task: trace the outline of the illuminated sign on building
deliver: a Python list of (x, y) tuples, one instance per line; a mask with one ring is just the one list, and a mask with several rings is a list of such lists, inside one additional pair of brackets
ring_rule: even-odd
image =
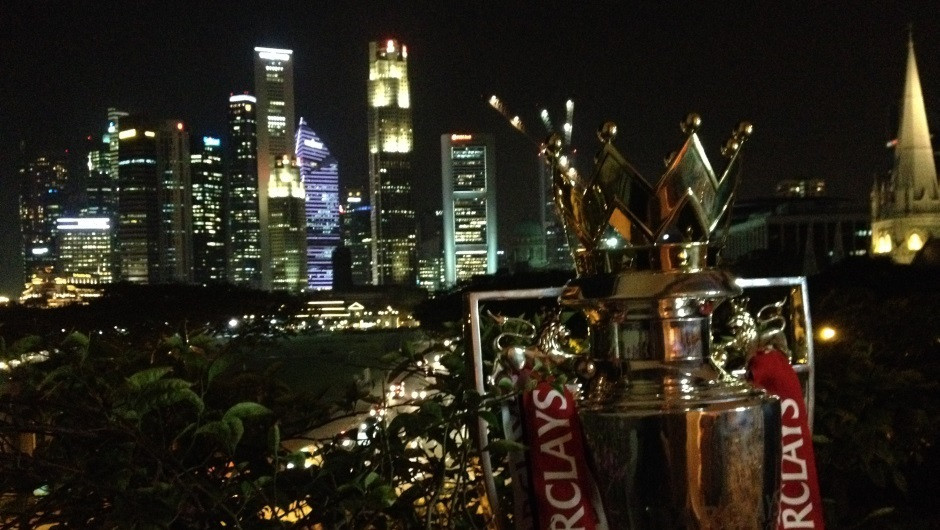
[(202, 138), (205, 147), (217, 147), (221, 145), (220, 139), (207, 136), (205, 136)]

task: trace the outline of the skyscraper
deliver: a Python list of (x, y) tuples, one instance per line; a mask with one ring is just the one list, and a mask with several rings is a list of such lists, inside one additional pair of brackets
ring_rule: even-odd
[(97, 285), (111, 283), (113, 279), (112, 262), (112, 245), (113, 241), (110, 217), (91, 217), (69, 218), (58, 218), (57, 225), (60, 257), (59, 262), (59, 272), (71, 283), (81, 285)]
[(305, 195), (296, 158), (285, 155), (276, 161), (270, 181), (267, 195), (270, 213), (271, 276), (273, 289), (296, 292), (303, 292), (307, 286), (306, 261), (306, 242)]
[(275, 163), (285, 155), (294, 157), (295, 124), (292, 50), (261, 47), (256, 47), (254, 58), (255, 94), (257, 100), (257, 170), (259, 197), (259, 211), (262, 277), (264, 288), (272, 288), (272, 259), (269, 235), (269, 208), (267, 192)]
[(247, 94), (231, 95), (229, 101), (228, 181), (225, 187), (226, 192), (228, 245), (228, 278), (232, 283), (262, 289), (262, 275), (259, 208), (259, 189), (256, 126), (256, 97)]
[(932, 145), (924, 99), (914, 51), (913, 38), (908, 41), (907, 64), (900, 120), (896, 142), (894, 167), (887, 179), (876, 181), (872, 193), (872, 249), (874, 254), (888, 254), (895, 262), (907, 264), (913, 262), (917, 253), (932, 239), (940, 237), (940, 184), (937, 179), (935, 154)]
[(221, 153), (221, 140), (207, 136), (202, 138), (190, 158), (192, 181), (192, 228), (193, 250), (193, 273), (194, 281), (202, 284), (226, 280), (226, 233), (223, 218), (223, 167)]
[(372, 282), (372, 254), (371, 207), (363, 196), (362, 190), (358, 188), (346, 189), (346, 196), (340, 211), (341, 227), (341, 238), (344, 247), (348, 248), (350, 254), (351, 270), (351, 280), (354, 285), (365, 285)]
[(308, 288), (316, 290), (331, 289), (333, 282), (332, 253), (340, 243), (339, 215), (338, 163), (313, 130), (301, 118), (297, 129), (296, 152), (305, 193), (306, 233), (306, 263)]
[(458, 281), (467, 280), (476, 275), (495, 273), (497, 268), (497, 238), (494, 140), (490, 134), (443, 134), (441, 138), (444, 256), (444, 278), (446, 283), (452, 285)]
[(56, 243), (57, 221), (63, 214), (65, 198), (65, 188), (69, 175), (64, 159), (48, 156), (38, 156), (19, 169), (21, 186), (20, 195), (20, 218), (24, 255), (24, 278), (29, 279), (35, 271), (57, 264), (57, 248)]
[(376, 284), (399, 284), (414, 285), (416, 281), (416, 243), (417, 223), (413, 201), (413, 186), (412, 159), (413, 139), (409, 84), (407, 68), (407, 48), (395, 40), (383, 42), (371, 42), (369, 48), (368, 113), (370, 192), (372, 209), (371, 214), (372, 252), (372, 281)]
[(118, 158), (119, 174), (117, 249), (119, 257), (119, 277), (130, 282), (145, 283), (192, 282), (192, 254), (191, 183), (188, 134), (181, 122), (173, 121), (155, 122), (135, 116), (122, 119), (122, 128), (118, 133), (121, 145)]

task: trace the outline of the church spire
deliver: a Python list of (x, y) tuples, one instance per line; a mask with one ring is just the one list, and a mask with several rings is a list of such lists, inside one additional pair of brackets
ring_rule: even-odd
[(924, 101), (915, 56), (912, 36), (909, 35), (907, 67), (895, 158), (895, 164), (893, 178), (895, 188), (898, 192), (905, 193), (913, 203), (924, 200), (938, 200), (937, 175)]

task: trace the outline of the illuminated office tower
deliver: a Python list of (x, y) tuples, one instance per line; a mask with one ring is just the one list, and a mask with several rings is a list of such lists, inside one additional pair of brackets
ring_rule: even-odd
[(57, 225), (59, 248), (59, 275), (65, 277), (69, 283), (80, 285), (98, 285), (111, 283), (114, 279), (111, 265), (113, 237), (110, 217), (89, 217), (67, 218), (58, 218)]
[(495, 273), (497, 268), (497, 245), (495, 167), (494, 142), (492, 136), (483, 134), (443, 134), (441, 140), (443, 209), (444, 261), (444, 280), (450, 285), (477, 275)]
[(229, 96), (229, 131), (228, 152), (229, 170), (227, 174), (228, 181), (225, 187), (227, 195), (228, 269), (228, 278), (231, 283), (262, 289), (262, 276), (260, 232), (256, 121), (256, 97), (246, 94)]
[(118, 134), (121, 127), (121, 119), (128, 116), (127, 112), (120, 111), (114, 108), (108, 108), (108, 126), (107, 130), (108, 138), (108, 156), (110, 167), (110, 171), (112, 182), (117, 182), (119, 169), (118, 162), (120, 139)]
[(192, 282), (192, 221), (191, 182), (189, 152), (189, 137), (181, 121), (156, 122), (134, 116), (123, 119), (121, 129), (118, 134), (121, 145), (118, 158), (119, 174), (118, 184), (117, 247), (120, 279), (136, 283)]
[(307, 288), (306, 259), (306, 241), (305, 196), (296, 159), (286, 154), (277, 160), (268, 187), (268, 201), (270, 212), (270, 230), (272, 289), (279, 290), (301, 292)]
[(255, 47), (254, 63), (257, 129), (257, 172), (259, 196), (259, 211), (262, 277), (264, 288), (272, 288), (272, 266), (273, 260), (269, 237), (269, 208), (267, 190), (276, 163), (284, 154), (294, 154), (295, 125), (292, 50), (261, 47)]
[(204, 284), (226, 280), (226, 236), (223, 220), (223, 175), (224, 171), (221, 153), (221, 140), (206, 136), (201, 139), (195, 152), (190, 155), (190, 161), (192, 181), (192, 223), (193, 257), (193, 278), (196, 283)]
[(341, 238), (344, 247), (348, 248), (350, 254), (351, 270), (351, 280), (354, 285), (365, 285), (372, 282), (372, 253), (371, 208), (363, 196), (362, 190), (357, 188), (346, 189), (346, 196), (340, 211), (341, 227)]
[(368, 115), (368, 132), (371, 214), (373, 284), (389, 284), (415, 285), (416, 281), (416, 244), (417, 222), (413, 200), (412, 150), (413, 146), (409, 85), (407, 69), (407, 48), (395, 40), (383, 42), (371, 42), (369, 48)]
[(27, 281), (34, 272), (43, 268), (56, 265), (57, 258), (56, 235), (57, 219), (63, 215), (65, 188), (69, 176), (65, 161), (59, 158), (47, 156), (38, 156), (19, 169), (21, 187), (19, 209), (24, 255), (24, 277)]
[(90, 143), (87, 156), (85, 180), (83, 190), (85, 200), (81, 211), (82, 215), (109, 217), (113, 214), (116, 208), (116, 197), (117, 193), (116, 182), (112, 177), (109, 150), (110, 137), (106, 133), (100, 142)]
[(297, 127), (296, 153), (305, 194), (306, 232), (306, 254), (307, 284), (309, 289), (319, 290), (332, 289), (333, 280), (332, 253), (340, 243), (339, 215), (338, 163), (310, 126), (301, 118)]

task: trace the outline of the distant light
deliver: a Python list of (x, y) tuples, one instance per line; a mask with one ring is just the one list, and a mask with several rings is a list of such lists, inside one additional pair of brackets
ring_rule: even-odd
[(136, 129), (127, 129), (129, 130), (120, 131), (118, 135), (118, 138), (122, 140), (135, 137), (137, 133)]
[(407, 58), (407, 47), (403, 45), (402, 48), (402, 58)]
[(835, 339), (837, 335), (837, 331), (833, 328), (829, 326), (823, 326), (818, 333), (819, 339), (822, 341), (831, 341)]
[(564, 132), (569, 133), (572, 131), (572, 124), (568, 122), (567, 122), (563, 124), (563, 128)]
[(232, 95), (229, 99), (230, 103), (245, 102), (256, 103), (256, 99), (253, 95), (243, 94), (241, 95)]
[(228, 321), (228, 325), (230, 328), (234, 328), (238, 327), (239, 323), (239, 319), (233, 318)]
[(920, 250), (923, 248), (924, 244), (923, 238), (917, 233), (912, 233), (907, 240), (907, 246), (908, 250), (915, 252)]
[(112, 121), (110, 122), (109, 122), (107, 130), (108, 133), (113, 133), (117, 131), (116, 126), (116, 124)]
[(468, 134), (452, 134), (451, 137), (451, 141), (465, 141), (472, 140), (472, 135)]
[(145, 131), (144, 134), (147, 137), (152, 138), (156, 136), (155, 132), (151, 131)]
[(289, 61), (293, 50), (285, 49), (268, 48), (260, 47), (256, 47), (254, 50), (258, 52), (258, 56), (262, 59), (280, 61)]
[(177, 129), (181, 131), (182, 129), (183, 131), (183, 124), (182, 122), (178, 122), (177, 125)]
[(82, 217), (80, 218), (59, 218), (57, 221), (57, 229), (61, 231), (64, 230), (109, 230), (111, 226), (110, 223), (110, 218), (104, 217)]
[(31, 250), (31, 254), (35, 256), (40, 256), (45, 255), (49, 253), (49, 248), (45, 247), (36, 247), (32, 249)]
[(606, 244), (608, 248), (615, 248), (616, 246), (618, 241), (616, 237), (610, 237), (606, 239)]
[(205, 147), (218, 147), (221, 143), (220, 139), (208, 136), (204, 136), (202, 139)]
[(305, 145), (314, 149), (322, 149), (324, 148), (324, 144), (313, 139), (307, 139), (303, 140), (304, 145)]
[(566, 109), (569, 110), (573, 109), (574, 104), (573, 100), (570, 99), (566, 101)]
[(395, 52), (395, 44), (394, 40), (388, 40), (387, 43), (386, 52), (390, 54)]
[(541, 117), (543, 118), (547, 118), (549, 117), (549, 113), (547, 109), (543, 109), (540, 114)]

